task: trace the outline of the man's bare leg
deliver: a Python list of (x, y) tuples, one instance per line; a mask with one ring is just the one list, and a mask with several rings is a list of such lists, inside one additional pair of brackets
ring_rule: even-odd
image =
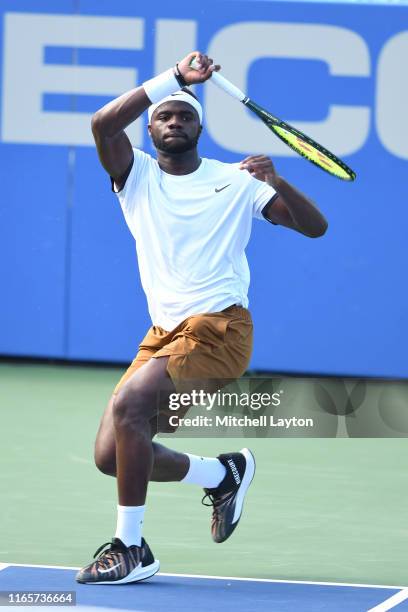
[[(152, 442), (161, 414), (157, 391), (162, 389), (165, 400), (175, 389), (167, 373), (168, 358), (153, 358), (134, 373), (115, 396), (104, 416), (98, 433), (95, 451), (96, 465), (109, 465), (109, 473), (116, 474), (118, 490), (118, 516), (116, 533), (108, 549), (77, 574), (76, 580), (81, 583), (113, 583), (120, 584), (144, 579), (153, 575), (158, 571), (159, 565), (142, 535), (142, 528), (148, 483), (152, 478), (154, 466), (156, 480), (180, 480), (198, 485), (204, 488), (214, 508), (211, 527), (213, 539), (217, 542), (222, 542), (229, 537), (237, 525), (241, 515), (244, 497), (254, 473), (254, 460), (247, 448), (240, 452), (220, 455), (216, 458), (205, 458), (176, 452)], [(117, 457), (114, 465), (113, 453)]]
[[(147, 579), (157, 572), (160, 565), (146, 542), (142, 537), (142, 529), (145, 511), (145, 502), (148, 484), (153, 469), (154, 455), (152, 440), (152, 424), (159, 407), (157, 390), (162, 389), (171, 392), (175, 389), (166, 371), (167, 359), (151, 359), (131, 377), (114, 397), (107, 420), (114, 435), (115, 447), (112, 447), (116, 455), (116, 465), (118, 494), (117, 523), (115, 535), (107, 550), (105, 544), (97, 552), (93, 561), (77, 573), (76, 580), (81, 583), (92, 584), (98, 583), (121, 584)], [(99, 443), (104, 440), (98, 435)]]
[[(100, 424), (95, 443), (95, 463), (99, 470), (108, 475), (116, 477), (116, 450), (115, 431), (113, 413), (114, 400), (116, 396), (112, 396), (104, 413)], [(187, 455), (168, 448), (163, 445), (156, 442), (152, 442), (153, 454), (153, 468), (151, 474), (150, 480), (165, 482), (182, 480), (187, 473), (189, 466), (189, 460)], [(151, 439), (157, 432), (157, 418), (153, 417), (150, 421), (150, 433)], [(165, 357), (159, 360), (166, 360), (166, 365), (169, 358)]]
[[(167, 373), (167, 365), (168, 357), (152, 359), (139, 369), (135, 373), (118, 392), (113, 401), (112, 411), (116, 448), (116, 475), (118, 487), (119, 504), (125, 506), (139, 506), (145, 503), (148, 483), (152, 476), (154, 457), (152, 438), (152, 425), (158, 412), (158, 389), (164, 394), (169, 394), (176, 390)], [(177, 462), (176, 476), (179, 477), (180, 466)], [(157, 456), (163, 458), (163, 452)], [(169, 453), (167, 459), (173, 456)]]

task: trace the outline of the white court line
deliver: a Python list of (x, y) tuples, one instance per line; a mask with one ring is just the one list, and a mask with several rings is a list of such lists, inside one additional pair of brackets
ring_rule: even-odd
[(243, 577), (237, 577), (217, 576), (205, 575), (177, 574), (160, 572), (156, 575), (195, 578), (201, 578), (227, 580), (248, 581), (274, 583), (295, 584), (326, 586), (336, 586), (347, 587), (366, 588), (389, 589), (404, 589), (407, 587), (386, 585), (378, 585), (355, 583), (328, 582), (292, 580), (270, 579), (253, 578)]
[[(220, 576), (170, 573), (158, 572), (156, 576), (181, 577), (203, 579), (225, 580), (240, 581), (263, 582), (267, 583), (315, 585), (322, 586), (340, 586), (345, 587), (368, 588), (404, 590), (408, 588), (407, 586), (385, 585), (379, 585), (355, 583), (329, 582), (304, 581), (298, 580), (263, 579), (261, 578), (240, 577)], [(8, 564), (3, 564), (7, 567), (20, 567), (41, 568), (50, 569), (73, 570), (79, 570), (80, 567), (47, 565), (27, 564), (10, 563)]]
[(0, 571), (1, 571), (9, 566), (9, 564), (4, 563), (0, 563)]
[[(37, 568), (54, 569), (73, 570), (77, 570), (81, 569), (79, 567), (61, 566), (50, 565), (32, 564), (8, 563), (10, 564), (0, 564), (1, 565), (5, 565), (5, 567), (24, 567)], [(405, 588), (403, 587), (395, 587), (398, 588)]]
[(392, 596), (383, 602), (379, 604), (373, 608), (372, 608), (367, 612), (386, 612), (396, 606), (400, 603), (408, 599), (408, 588), (405, 588)]

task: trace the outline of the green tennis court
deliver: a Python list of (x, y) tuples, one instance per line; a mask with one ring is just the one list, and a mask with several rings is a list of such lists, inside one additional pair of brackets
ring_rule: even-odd
[[(234, 537), (222, 545), (213, 544), (209, 531), (209, 510), (200, 505), (201, 490), (194, 486), (175, 483), (152, 483), (149, 487), (145, 534), (161, 564), (162, 572), (300, 580), (385, 584), (406, 584), (408, 562), (406, 512), (407, 504), (406, 469), (407, 439), (312, 439), (230, 440), (226, 449), (223, 440), (212, 439), (164, 440), (165, 444), (193, 453), (211, 456), (248, 445), (257, 457), (257, 474), (249, 495), (243, 519)], [(82, 566), (102, 541), (112, 538), (115, 523), (116, 481), (99, 473), (93, 465), (93, 443), (99, 418), (122, 369), (51, 365), (1, 364), (0, 366), (2, 431), (1, 460), (1, 489), (3, 493), (2, 529), (0, 560), (5, 563)]]

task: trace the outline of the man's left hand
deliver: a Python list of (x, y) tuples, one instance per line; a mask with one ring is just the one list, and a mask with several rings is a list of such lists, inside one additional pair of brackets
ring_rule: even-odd
[(257, 179), (265, 182), (275, 188), (279, 178), (275, 170), (272, 160), (268, 157), (264, 155), (253, 155), (255, 156), (250, 156), (241, 161), (239, 166), (241, 170), (246, 170)]

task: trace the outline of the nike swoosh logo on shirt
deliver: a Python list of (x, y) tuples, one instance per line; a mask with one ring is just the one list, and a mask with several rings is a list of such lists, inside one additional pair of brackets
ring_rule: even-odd
[(215, 188), (215, 192), (218, 193), (225, 189), (226, 188), (230, 186), (230, 184), (228, 184), (221, 188)]

